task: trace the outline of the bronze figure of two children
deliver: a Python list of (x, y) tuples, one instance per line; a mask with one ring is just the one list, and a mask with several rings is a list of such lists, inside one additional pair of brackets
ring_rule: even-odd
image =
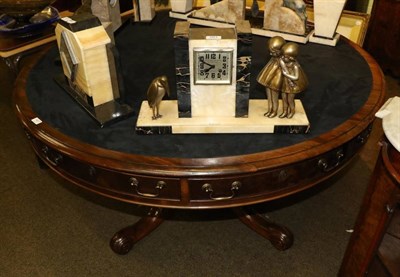
[(267, 112), (263, 115), (271, 118), (276, 117), (278, 112), (279, 100), (279, 96), (281, 93), (282, 101), (282, 113), (278, 116), (281, 118), (292, 118), (295, 113), (295, 95), (305, 90), (308, 84), (307, 78), (303, 70), (297, 61), (297, 57), (299, 52), (299, 47), (296, 43), (290, 42), (286, 42), (281, 36), (274, 36), (268, 42), (268, 46), (271, 58), (258, 75), (257, 82), (266, 87), (266, 94), (268, 101), (268, 107)]

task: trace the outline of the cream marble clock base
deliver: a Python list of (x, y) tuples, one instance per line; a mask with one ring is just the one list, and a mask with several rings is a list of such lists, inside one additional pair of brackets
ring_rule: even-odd
[(255, 28), (251, 28), (252, 34), (262, 36), (269, 37), (280, 36), (284, 38), (286, 40), (304, 44), (308, 42), (310, 38), (312, 32), (301, 35), (287, 33), (276, 31), (263, 29)]
[[(239, 118), (233, 117), (218, 117), (214, 116), (206, 117), (178, 118), (177, 100), (167, 100), (161, 102), (160, 109), (162, 117), (156, 120), (152, 120), (152, 111), (149, 107), (147, 101), (143, 101), (137, 121), (136, 128), (136, 133), (149, 135), (158, 134), (197, 134), (202, 133), (206, 134), (217, 133), (308, 133), (310, 126), (309, 122), (302, 104), (300, 100), (295, 100), (296, 110), (294, 117), (290, 119), (277, 117), (273, 118), (264, 117), (267, 107), (267, 100), (250, 100), (248, 117)], [(277, 112), (280, 114), (281, 110)]]
[(332, 39), (328, 38), (320, 37), (316, 36), (314, 31), (313, 30), (309, 39), (310, 42), (320, 44), (331, 46), (336, 46), (337, 43), (340, 38), (340, 34), (338, 33), (335, 34)]

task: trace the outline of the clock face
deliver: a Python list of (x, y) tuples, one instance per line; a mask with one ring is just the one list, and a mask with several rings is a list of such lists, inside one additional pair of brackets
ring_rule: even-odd
[(71, 42), (69, 37), (66, 33), (66, 31), (62, 31), (61, 35), (60, 48), (60, 52), (61, 60), (65, 67), (68, 73), (71, 82), (75, 81), (77, 67), (78, 65), (78, 60), (75, 53), (73, 49), (72, 42)]
[(233, 49), (229, 48), (227, 49), (194, 49), (194, 84), (231, 84), (232, 80), (232, 67)]

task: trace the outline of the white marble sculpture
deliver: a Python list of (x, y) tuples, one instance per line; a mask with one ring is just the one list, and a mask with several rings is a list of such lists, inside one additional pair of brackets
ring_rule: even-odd
[(343, 11), (346, 0), (314, 0), (314, 32), (310, 39), (311, 42), (335, 46), (340, 36), (336, 31), (340, 17)]
[(288, 33), (300, 35), (304, 35), (306, 32), (305, 18), (300, 16), (298, 12), (284, 5), (284, 0), (265, 0), (264, 17), (264, 22), (263, 29), (271, 30)]
[(205, 21), (207, 20), (216, 21), (235, 24), (237, 21), (245, 19), (245, 0), (222, 0), (222, 1), (195, 11), (192, 13), (192, 17), (200, 19)]

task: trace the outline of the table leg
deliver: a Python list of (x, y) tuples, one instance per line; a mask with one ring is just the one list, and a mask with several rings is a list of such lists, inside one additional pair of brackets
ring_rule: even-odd
[(116, 233), (110, 241), (110, 246), (113, 251), (118, 254), (123, 255), (127, 254), (132, 248), (135, 243), (142, 239), (149, 234), (154, 230), (164, 221), (161, 217), (162, 208), (154, 208), (150, 208), (146, 216), (142, 217), (139, 221), (134, 224), (124, 228)]
[(270, 241), (273, 246), (277, 249), (282, 251), (287, 249), (291, 247), (294, 239), (293, 235), (289, 229), (283, 226), (278, 225), (262, 215), (253, 210), (243, 207), (239, 207), (233, 209), (236, 214), (242, 222), (251, 229), (257, 233)]

